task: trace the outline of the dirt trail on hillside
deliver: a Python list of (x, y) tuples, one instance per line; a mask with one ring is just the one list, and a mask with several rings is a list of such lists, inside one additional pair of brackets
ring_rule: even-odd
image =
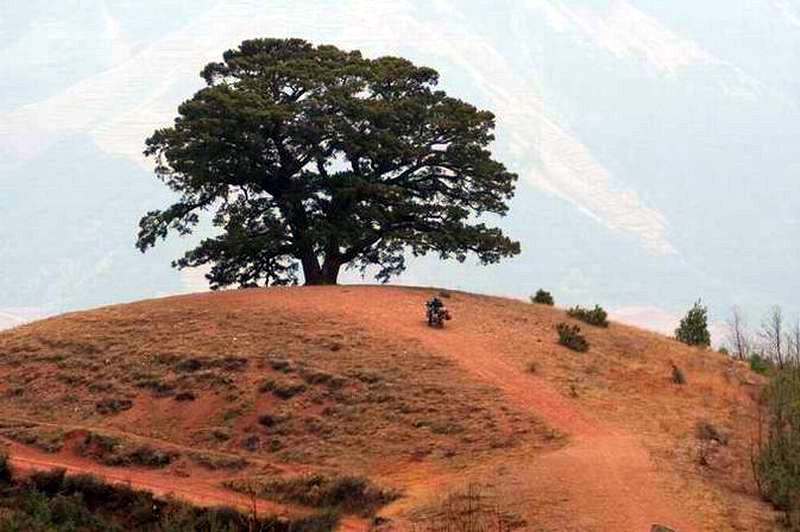
[(552, 389), (547, 382), (503, 360), (502, 354), (516, 349), (514, 338), (531, 332), (524, 325), (494, 321), (479, 313), (480, 304), (461, 309), (453, 304), (454, 320), (441, 330), (427, 328), (423, 320), (425, 292), (385, 291), (375, 290), (366, 301), (364, 291), (349, 292), (345, 289), (333, 294), (327, 287), (306, 290), (300, 301), (288, 292), (281, 293), (284, 305), (299, 312), (304, 307), (352, 316), (370, 330), (382, 330), (394, 337), (420, 342), (430, 350), (455, 361), (487, 384), (499, 388), (513, 405), (538, 417), (570, 438), (570, 443), (563, 449), (537, 456), (524, 473), (543, 491), (563, 494), (571, 523), (562, 523), (564, 530), (649, 530), (653, 523), (665, 524), (682, 532), (700, 529), (701, 518), (685, 515), (686, 509), (664, 489), (665, 485), (674, 485), (666, 472), (658, 471), (646, 450), (633, 435), (594, 420), (576, 404)]
[[(12, 466), (23, 471), (57, 468), (64, 468), (69, 474), (88, 473), (104, 479), (109, 482), (128, 485), (134, 488), (146, 490), (160, 496), (172, 494), (195, 504), (208, 506), (227, 505), (243, 509), (252, 508), (252, 501), (249, 497), (216, 486), (216, 481), (204, 481), (195, 477), (191, 478), (176, 477), (174, 473), (138, 468), (124, 468), (103, 466), (88, 459), (83, 459), (67, 452), (62, 452), (55, 454), (47, 454), (13, 442), (4, 438), (0, 438), (8, 447)], [(286, 511), (286, 506), (258, 499), (257, 508), (260, 513), (280, 513)]]

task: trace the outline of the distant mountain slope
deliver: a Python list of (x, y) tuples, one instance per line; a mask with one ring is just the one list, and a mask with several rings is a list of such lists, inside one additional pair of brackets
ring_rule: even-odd
[[(0, 307), (22, 305), (65, 310), (180, 290), (180, 278), (167, 267), (183, 243), (142, 257), (129, 249), (140, 213), (167, 203), (141, 156), (145, 136), (173, 120), (176, 107), (201, 85), (200, 68), (246, 38), (257, 36), (295, 36), (363, 51), (367, 56), (402, 55), (437, 69), (447, 92), (497, 113), (497, 157), (522, 176), (510, 217), (499, 222), (524, 245), (519, 259), (489, 270), (415, 259), (403, 281), (523, 296), (543, 285), (559, 291), (559, 300), (570, 305), (591, 298), (613, 308), (657, 307), (675, 315), (700, 296), (710, 305), (713, 320), (723, 322), (733, 303), (748, 307), (754, 324), (768, 305), (781, 303), (788, 315), (800, 314), (800, 258), (795, 251), (800, 235), (798, 161), (795, 148), (800, 129), (798, 100), (800, 53), (800, 8), (784, 0), (749, 0), (737, 3), (634, 0), (503, 0), (493, 3), (443, 0), (372, 3), (366, 0), (292, 2), (241, 0), (120, 3), (70, 0), (51, 6), (38, 1), (0, 7), (0, 49), (8, 59), (0, 67), (0, 279), (5, 279)], [(103, 232), (96, 246), (86, 244)]]

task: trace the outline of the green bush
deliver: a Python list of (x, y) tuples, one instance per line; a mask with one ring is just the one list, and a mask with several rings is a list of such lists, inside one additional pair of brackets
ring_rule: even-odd
[(763, 403), (767, 408), (766, 424), (760, 428), (766, 433), (766, 441), (757, 452), (754, 469), (761, 494), (777, 508), (785, 512), (788, 523), (800, 523), (800, 368), (786, 368), (778, 373), (764, 390)]
[(598, 305), (595, 305), (594, 309), (591, 310), (576, 306), (568, 310), (567, 314), (571, 317), (578, 319), (588, 324), (599, 327), (608, 327), (607, 313), (603, 308)]
[(89, 531), (146, 530), (154, 532), (193, 531), (213, 531), (242, 532), (256, 530), (268, 530), (274, 532), (320, 532), (335, 529), (339, 517), (332, 513), (308, 516), (293, 521), (271, 516), (255, 517), (228, 507), (205, 508), (195, 507), (172, 498), (160, 499), (150, 493), (133, 489), (123, 485), (110, 485), (90, 475), (65, 476), (63, 470), (36, 472), (29, 479), (22, 479), (0, 490), (0, 531)]
[(530, 299), (532, 303), (553, 306), (554, 304), (554, 300), (550, 292), (548, 292), (542, 289), (539, 289), (534, 296), (531, 296)]
[(681, 321), (679, 326), (675, 332), (675, 337), (680, 341), (689, 345), (706, 347), (710, 345), (710, 334), (707, 327), (707, 308), (701, 305), (699, 299)]
[(586, 352), (589, 348), (589, 344), (585, 337), (581, 334), (580, 329), (577, 325), (572, 325), (562, 322), (557, 325), (558, 339), (558, 343), (568, 348), (578, 352)]
[(771, 360), (763, 356), (756, 353), (752, 353), (748, 359), (749, 363), (750, 369), (756, 373), (763, 375), (767, 375), (773, 370), (774, 366)]

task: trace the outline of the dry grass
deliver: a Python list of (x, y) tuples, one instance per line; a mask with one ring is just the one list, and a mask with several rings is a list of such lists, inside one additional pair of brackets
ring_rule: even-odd
[[(723, 528), (759, 529), (772, 515), (757, 499), (749, 469), (750, 414), (763, 379), (744, 366), (713, 351), (687, 347), (673, 340), (612, 322), (608, 328), (581, 328), (592, 349), (578, 356), (557, 344), (556, 323), (579, 324), (561, 309), (502, 299), (451, 292), (447, 302), (455, 317), (443, 331), (431, 331), (422, 323), (423, 303), (431, 291), (377, 287), (328, 287), (320, 288), (231, 291), (142, 302), (52, 318), (0, 334), (0, 416), (120, 431), (213, 453), (325, 472), (333, 468), (395, 479), (413, 463), (425, 470), (468, 470), (478, 464), (530, 460), (531, 454), (564, 444), (535, 415), (508, 402), (491, 375), (472, 373), (445, 354), (456, 339), (517, 371), (532, 387), (552, 387), (599, 425), (624, 428), (645, 445), (660, 470), (674, 472), (682, 479), (665, 488), (690, 511), (707, 515), (708, 522)], [(697, 464), (695, 429), (699, 420), (705, 420), (729, 437), (704, 467)], [(671, 364), (681, 368), (687, 380), (682, 387), (671, 382)], [(371, 307), (389, 316), (382, 323), (368, 320)]]

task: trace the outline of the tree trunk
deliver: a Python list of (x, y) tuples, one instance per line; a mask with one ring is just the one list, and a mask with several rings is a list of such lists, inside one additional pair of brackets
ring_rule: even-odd
[(321, 268), (319, 265), (318, 259), (313, 256), (306, 256), (301, 261), (305, 279), (305, 285), (336, 285), (341, 266), (341, 262), (335, 259), (327, 258)]

